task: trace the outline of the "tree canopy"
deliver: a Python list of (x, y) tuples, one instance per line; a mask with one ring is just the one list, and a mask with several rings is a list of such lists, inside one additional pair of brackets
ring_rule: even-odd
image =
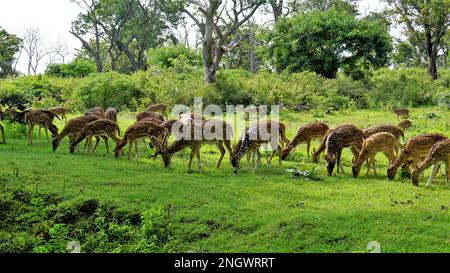
[(14, 70), (13, 65), (15, 58), (15, 54), (19, 52), (21, 48), (22, 40), (18, 37), (12, 34), (10, 34), (0, 27), (0, 78), (3, 78), (9, 75), (14, 74)]

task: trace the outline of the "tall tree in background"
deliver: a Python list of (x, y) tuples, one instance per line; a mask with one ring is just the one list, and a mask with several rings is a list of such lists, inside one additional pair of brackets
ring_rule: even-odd
[(0, 27), (0, 78), (3, 78), (7, 76), (15, 73), (14, 69), (13, 64), (15, 60), (15, 55), (20, 51), (22, 40), (18, 37), (14, 35), (10, 34)]
[(438, 75), (437, 70), (437, 59), (442, 42), (443, 37), (446, 35), (450, 26), (450, 0), (384, 0), (389, 4), (392, 15), (396, 20), (396, 21), (405, 25), (409, 35), (413, 35), (417, 41), (419, 41), (426, 54), (428, 65), (428, 73), (433, 79), (437, 79)]
[(216, 0), (206, 0), (202, 1), (192, 0), (187, 0), (187, 5), (184, 11), (196, 24), (200, 32), (202, 39), (202, 60), (204, 71), (204, 82), (211, 83), (215, 82), (217, 70), (224, 54), (235, 48), (248, 35), (235, 35), (240, 28), (244, 24), (253, 16), (256, 11), (265, 1), (263, 0), (232, 0), (228, 1)]

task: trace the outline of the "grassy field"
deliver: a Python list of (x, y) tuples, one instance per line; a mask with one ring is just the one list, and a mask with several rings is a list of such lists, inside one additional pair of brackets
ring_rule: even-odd
[[(161, 206), (167, 215), (164, 229), (170, 234), (153, 248), (134, 248), (132, 239), (111, 236), (112, 231), (105, 232), (105, 245), (91, 245), (86, 237), (76, 231), (81, 224), (65, 223), (68, 232), (55, 233), (54, 219), (47, 226), (41, 223), (48, 221), (49, 216), (25, 216), (0, 213), (0, 217), (9, 217), (9, 224), (0, 223), (0, 251), (46, 251), (35, 246), (50, 244), (52, 238), (64, 243), (72, 239), (79, 240), (83, 251), (238, 252), (367, 252), (367, 244), (371, 241), (380, 242), (382, 252), (450, 252), (449, 214), (450, 198), (450, 187), (445, 185), (445, 176), (441, 172), (432, 187), (424, 188), (425, 178), (417, 188), (407, 179), (402, 180), (398, 174), (394, 182), (386, 179), (386, 160), (382, 154), (377, 156), (378, 174), (365, 177), (365, 165), (358, 179), (351, 178), (351, 153), (347, 149), (342, 156), (346, 174), (327, 177), (324, 159), (317, 165), (306, 159), (306, 145), (299, 146), (289, 160), (279, 166), (276, 159), (268, 169), (264, 166), (253, 173), (247, 171), (245, 160), (239, 173), (234, 175), (227, 154), (220, 169), (213, 167), (219, 155), (214, 146), (202, 146), (203, 168), (201, 172), (187, 173), (188, 150), (175, 155), (170, 168), (165, 169), (160, 158), (154, 161), (145, 158), (146, 152), (141, 154), (139, 161), (113, 158), (112, 154), (107, 155), (102, 142), (94, 155), (70, 154), (65, 140), (57, 152), (52, 152), (50, 144), (45, 143), (28, 146), (24, 138), (13, 139), (7, 135), (7, 145), (0, 145), (0, 179), (3, 197), (0, 205), (4, 208), (20, 199), (11, 197), (13, 192), (20, 191), (43, 194), (53, 193), (63, 198), (61, 204), (67, 207), (91, 199), (113, 205), (119, 210), (139, 212)], [(383, 123), (397, 123), (396, 116), (388, 111), (359, 111), (337, 112), (333, 115), (315, 116), (309, 113), (282, 112), (281, 118), (288, 128), (288, 138), (292, 139), (298, 127), (318, 118), (331, 126), (350, 123), (363, 127)], [(406, 138), (425, 132), (439, 132), (450, 136), (450, 112), (435, 108), (413, 109), (411, 119), (416, 125), (406, 132)], [(321, 180), (293, 179), (287, 169), (311, 170), (319, 166), (317, 177)], [(119, 114), (122, 132), (133, 120), (133, 114)], [(31, 249), (25, 241), (32, 232), (35, 245)], [(39, 206), (28, 200), (30, 209), (20, 210), (29, 213)], [(64, 245), (52, 247), (52, 251), (65, 252)], [(127, 226), (116, 220), (121, 235), (128, 233), (119, 228)], [(132, 229), (142, 232), (144, 228), (142, 223)], [(24, 216), (29, 225), (25, 227), (15, 223), (22, 223)], [(94, 232), (98, 232), (99, 226), (97, 217)]]

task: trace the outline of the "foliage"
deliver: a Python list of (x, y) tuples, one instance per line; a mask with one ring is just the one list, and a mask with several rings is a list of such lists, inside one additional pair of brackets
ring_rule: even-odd
[(3, 78), (14, 73), (12, 65), (15, 59), (15, 55), (20, 49), (22, 42), (20, 38), (12, 34), (10, 34), (0, 27), (0, 78)]
[(77, 58), (70, 63), (66, 64), (51, 64), (46, 68), (45, 75), (67, 78), (68, 77), (74, 77), (78, 78), (83, 77), (95, 72), (95, 64), (90, 61)]
[(152, 48), (147, 51), (147, 65), (160, 68), (168, 68), (173, 67), (177, 65), (177, 63), (182, 62), (187, 65), (192, 66), (201, 66), (201, 57), (199, 53), (181, 44), (175, 44), (177, 45), (166, 46), (164, 47)]
[(267, 42), (268, 46), (267, 55), (273, 59), (273, 64), (278, 71), (285, 70), (289, 72), (308, 71), (313, 71), (328, 78), (334, 78), (340, 68), (354, 79), (361, 79), (372, 69), (383, 67), (388, 61), (388, 54), (391, 50), (391, 40), (386, 26), (369, 20), (361, 19), (356, 19), (354, 15), (338, 11), (333, 8), (323, 12), (316, 10), (307, 13), (297, 15), (291, 18), (282, 20), (276, 24)]

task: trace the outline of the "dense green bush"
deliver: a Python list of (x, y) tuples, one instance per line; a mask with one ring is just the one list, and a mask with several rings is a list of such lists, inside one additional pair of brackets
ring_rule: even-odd
[(46, 75), (58, 77), (84, 77), (90, 74), (95, 72), (96, 70), (95, 64), (91, 61), (80, 59), (76, 59), (72, 62), (67, 64), (52, 64), (48, 66), (45, 72)]
[(167, 68), (174, 67), (181, 62), (186, 64), (190, 66), (199, 66), (201, 63), (201, 58), (200, 54), (195, 51), (180, 44), (162, 47), (152, 48), (147, 51), (147, 64), (151, 67), (163, 68)]

